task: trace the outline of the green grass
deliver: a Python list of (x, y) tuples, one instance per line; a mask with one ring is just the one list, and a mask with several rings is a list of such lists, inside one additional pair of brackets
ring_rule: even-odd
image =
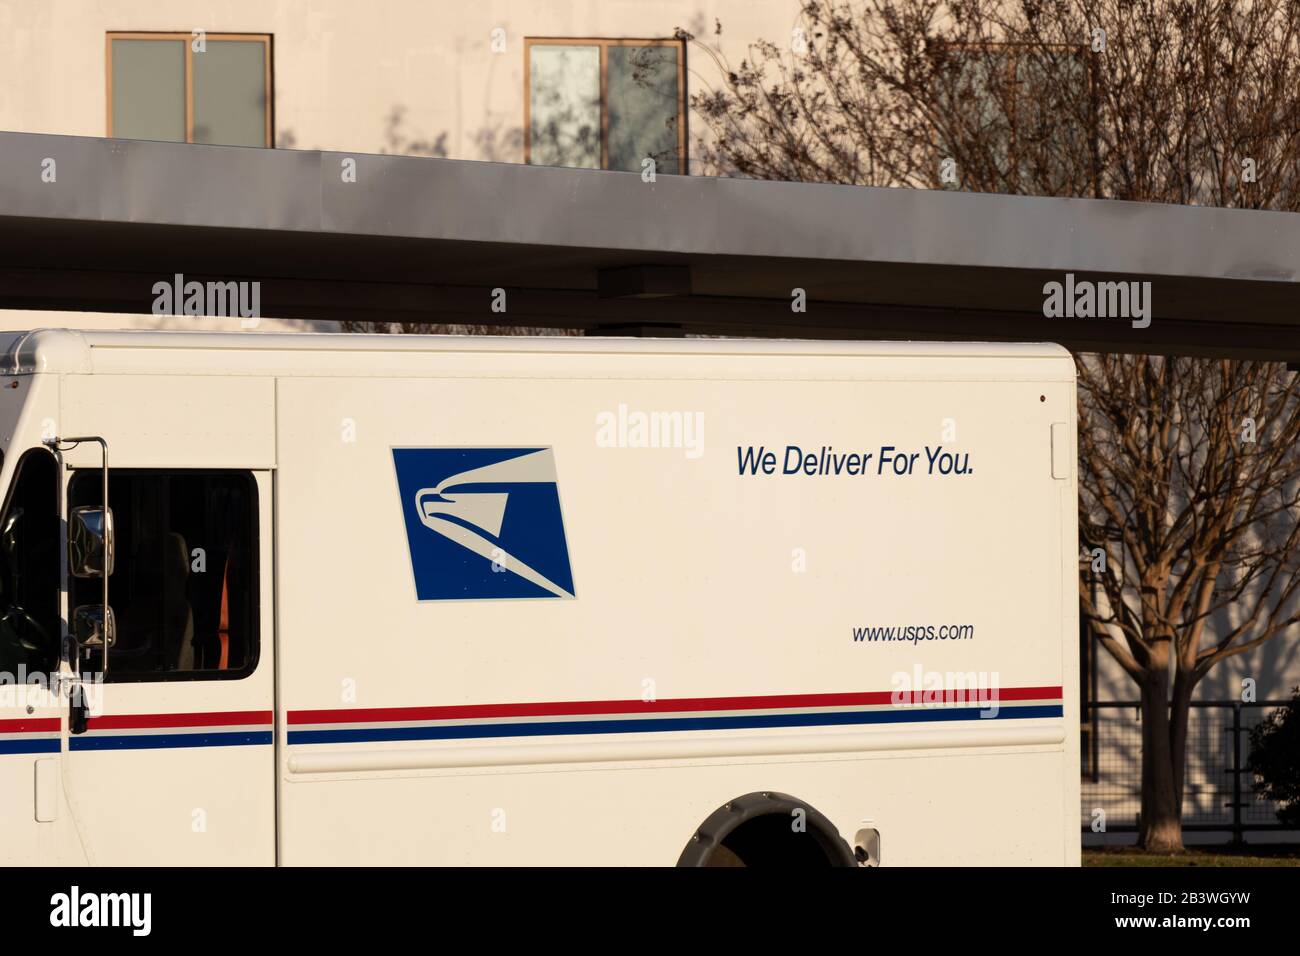
[(1149, 853), (1130, 847), (1084, 848), (1083, 853), (1083, 866), (1139, 867), (1162, 866), (1187, 867), (1217, 867), (1300, 866), (1300, 845), (1255, 845), (1242, 847), (1220, 846), (1194, 847), (1181, 854), (1159, 854)]

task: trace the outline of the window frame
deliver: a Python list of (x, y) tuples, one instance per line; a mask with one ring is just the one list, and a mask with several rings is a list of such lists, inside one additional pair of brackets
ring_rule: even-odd
[[(113, 139), (113, 40), (143, 40), (182, 41), (184, 50), (185, 144), (193, 144), (194, 122), (192, 48), (193, 32), (145, 31), (108, 31), (105, 35), (106, 101), (106, 135)], [(253, 33), (228, 33), (204, 32), (205, 41), (221, 41), (260, 42), (264, 45), (263, 68), (264, 93), (263, 98), (264, 126), (264, 148), (274, 148), (273, 41), (273, 34)]]
[(570, 37), (525, 37), (523, 79), (524, 101), (524, 165), (531, 165), (531, 50), (533, 46), (597, 46), (599, 51), (600, 147), (600, 170), (609, 172), (608, 159), (609, 136), (608, 69), (608, 48), (613, 47), (636, 47), (653, 46), (674, 47), (678, 48), (677, 69), (678, 94), (677, 101), (677, 147), (678, 175), (688, 175), (687, 158), (687, 140), (686, 45), (684, 40), (673, 38), (620, 38)]
[[(110, 469), (110, 478), (138, 476), (237, 476), (246, 483), (249, 495), (249, 567), (250, 585), (249, 608), (250, 627), (248, 660), (243, 667), (216, 670), (124, 672), (110, 667), (104, 675), (104, 682), (129, 684), (204, 681), (230, 681), (247, 679), (255, 673), (261, 658), (262, 640), (261, 520), (259, 484), (255, 470), (234, 468), (146, 468), (115, 467)], [(71, 509), (72, 489), (80, 474), (92, 475), (98, 480), (101, 469), (96, 467), (74, 467), (69, 469), (65, 490), (65, 507)], [(72, 580), (69, 574), (65, 579), (68, 597), (68, 615), (72, 613)], [(110, 607), (112, 602), (112, 589), (110, 576)]]

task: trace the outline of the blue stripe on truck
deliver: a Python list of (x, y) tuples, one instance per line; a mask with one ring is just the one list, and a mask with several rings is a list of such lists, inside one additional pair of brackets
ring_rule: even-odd
[(984, 707), (818, 713), (759, 714), (653, 718), (395, 727), (370, 727), (288, 731), (288, 744), (312, 744), (384, 741), (431, 740), (586, 734), (606, 734), (762, 728), (831, 726), (995, 719), (1059, 718), (1063, 716), (1063, 706), (1056, 704), (1016, 707), (1000, 707), (992, 717), (983, 717)]

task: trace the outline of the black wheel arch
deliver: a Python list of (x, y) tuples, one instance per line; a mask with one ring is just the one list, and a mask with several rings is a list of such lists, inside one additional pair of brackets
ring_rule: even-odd
[[(791, 795), (774, 791), (761, 791), (749, 793), (731, 800), (719, 807), (703, 821), (687, 843), (677, 862), (678, 867), (703, 867), (711, 865), (718, 854), (748, 828), (752, 830), (758, 820), (789, 821), (802, 810), (804, 829), (798, 833), (812, 842), (825, 859), (825, 865), (840, 867), (855, 867), (857, 863), (852, 849), (827, 817), (806, 801)], [(795, 833), (791, 826), (786, 832)]]

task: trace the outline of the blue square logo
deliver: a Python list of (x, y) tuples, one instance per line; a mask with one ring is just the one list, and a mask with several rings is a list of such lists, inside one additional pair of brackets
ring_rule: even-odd
[(553, 450), (546, 447), (517, 448), (393, 448), (393, 455), (418, 600), (468, 600), (546, 598), (574, 598), (575, 594), (559, 499)]

